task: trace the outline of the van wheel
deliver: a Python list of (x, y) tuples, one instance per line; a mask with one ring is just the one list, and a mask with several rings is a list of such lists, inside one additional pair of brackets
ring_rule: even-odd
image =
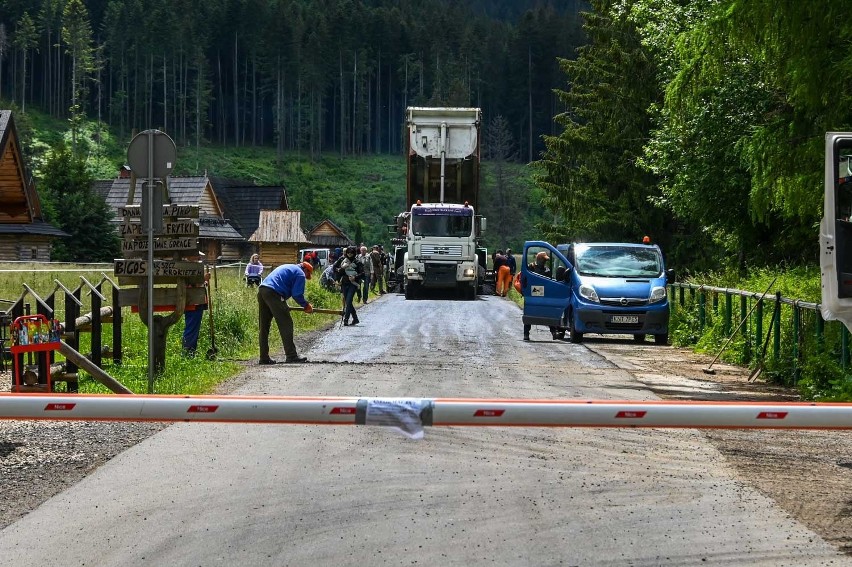
[(654, 334), (655, 344), (660, 345), (667, 345), (668, 343), (668, 335), (666, 332), (665, 334), (661, 334), (655, 335)]
[(569, 314), (569, 326), (570, 342), (577, 344), (582, 343), (583, 339), (583, 333), (577, 332), (574, 326), (574, 321), (573, 314)]
[(634, 334), (633, 337), (634, 341), (638, 343), (642, 343), (645, 342), (646, 336), (645, 334)]

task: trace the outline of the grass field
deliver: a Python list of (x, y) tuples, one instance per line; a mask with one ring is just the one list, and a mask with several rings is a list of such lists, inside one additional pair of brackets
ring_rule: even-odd
[[(215, 340), (218, 354), (213, 362), (204, 356), (211, 344), (209, 311), (204, 315), (197, 356), (189, 358), (183, 355), (181, 347), (183, 319), (169, 330), (167, 341), (167, 359), (165, 372), (156, 378), (154, 391), (158, 394), (209, 394), (218, 384), (240, 372), (242, 362), (256, 360), (258, 355), (258, 335), (256, 290), (245, 287), (238, 266), (217, 268), (211, 283)], [(0, 263), (0, 310), (5, 310), (22, 296), (35, 314), (37, 300), (24, 286), (29, 287), (36, 295), (45, 300), (55, 292), (56, 319), (65, 320), (64, 292), (58, 283), (73, 291), (81, 288), (82, 314), (91, 313), (91, 295), (86, 281), (96, 288), (99, 284), (108, 301), (103, 304), (111, 306), (112, 266), (104, 264), (90, 265), (43, 263)], [(146, 393), (148, 389), (147, 366), (147, 329), (138, 315), (124, 307), (122, 333), (123, 364), (114, 366), (111, 358), (104, 358), (104, 370), (135, 393)], [(328, 292), (320, 287), (316, 278), (308, 282), (306, 295), (316, 308), (338, 309), (342, 306), (339, 294)], [(337, 318), (333, 315), (307, 314), (295, 312), (293, 316), (297, 335), (325, 326)], [(108, 393), (106, 389), (81, 370), (79, 386), (81, 393)], [(274, 322), (269, 342), (273, 353), (281, 348)], [(79, 350), (85, 354), (90, 352), (90, 335), (81, 333)], [(104, 344), (111, 342), (112, 330), (111, 324), (104, 326)]]

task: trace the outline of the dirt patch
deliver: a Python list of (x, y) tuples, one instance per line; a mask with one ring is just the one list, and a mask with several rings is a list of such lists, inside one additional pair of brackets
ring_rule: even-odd
[[(848, 554), (852, 553), (852, 431), (768, 430), (734, 430), (708, 429), (703, 433), (732, 466), (741, 480), (751, 485), (773, 500), (793, 517)], [(673, 347), (638, 346), (626, 342), (608, 343), (600, 342), (588, 346), (620, 367), (627, 369), (663, 399), (686, 399), (706, 401), (742, 401), (775, 402), (801, 401), (795, 390), (765, 383), (760, 378), (750, 381), (748, 369), (726, 364), (713, 364), (714, 375), (703, 372), (712, 363), (712, 357)]]

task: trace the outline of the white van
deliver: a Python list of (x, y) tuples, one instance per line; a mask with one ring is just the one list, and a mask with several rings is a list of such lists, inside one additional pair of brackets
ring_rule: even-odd
[(305, 261), (304, 260), (305, 255), (309, 252), (316, 252), (319, 261), (319, 265), (323, 268), (327, 266), (329, 257), (331, 250), (327, 248), (307, 248), (299, 251), (299, 262)]

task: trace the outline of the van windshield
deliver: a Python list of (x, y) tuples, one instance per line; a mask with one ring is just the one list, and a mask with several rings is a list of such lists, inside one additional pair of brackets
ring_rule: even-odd
[(588, 276), (609, 277), (642, 277), (647, 278), (660, 276), (662, 272), (662, 259), (658, 250), (651, 248), (646, 248), (615, 246), (597, 246), (579, 245), (574, 247), (574, 266), (579, 274)]

